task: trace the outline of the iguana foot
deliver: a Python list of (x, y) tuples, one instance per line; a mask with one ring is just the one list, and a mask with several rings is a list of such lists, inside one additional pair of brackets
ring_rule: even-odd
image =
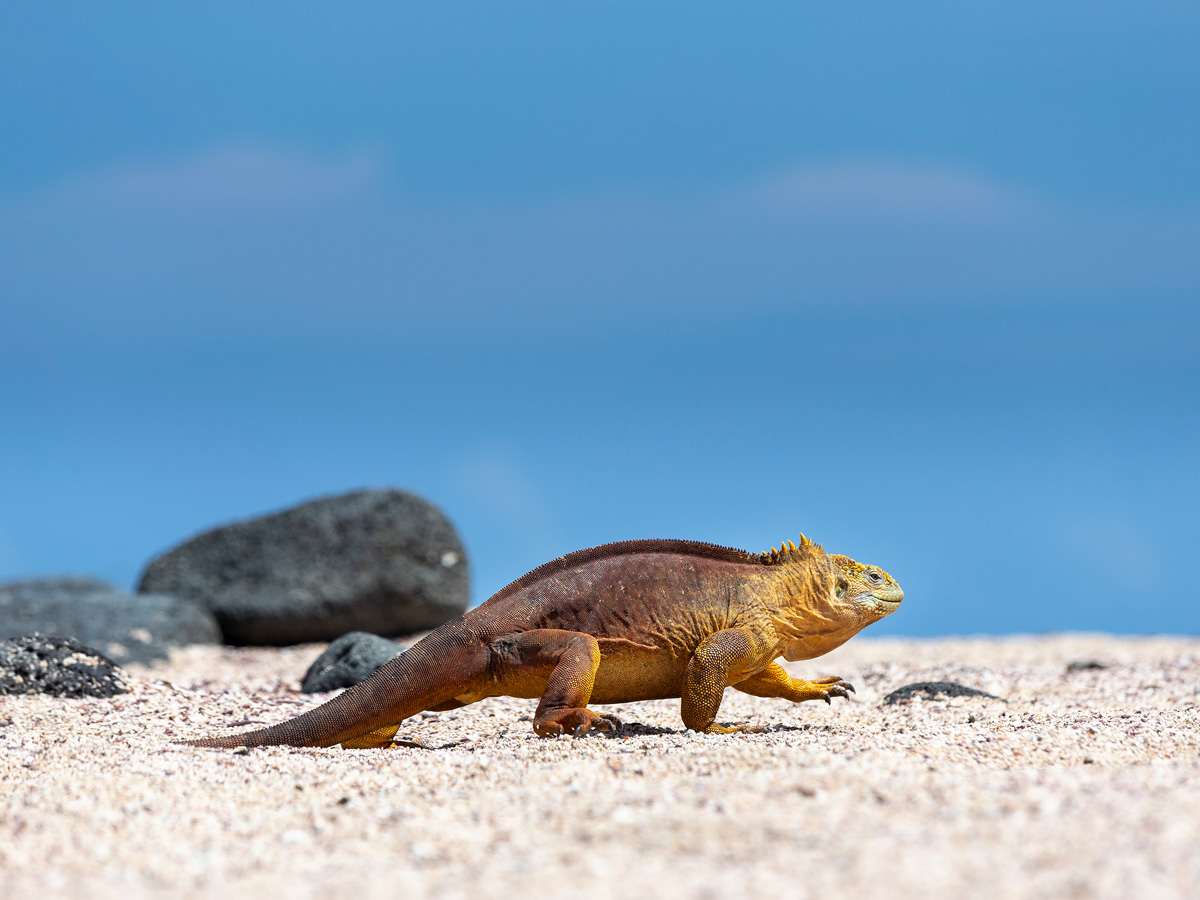
[[(624, 727), (622, 721), (616, 716), (610, 714), (605, 716), (601, 716), (597, 715), (590, 723), (590, 727), (611, 733), (619, 731)], [(573, 738), (578, 738), (585, 735), (589, 729), (588, 724), (579, 724), (573, 732)]]
[(584, 708), (569, 708), (550, 711), (543, 718), (534, 720), (534, 732), (543, 737), (554, 737), (563, 734), (565, 730), (572, 729), (574, 737), (578, 738), (588, 733), (593, 728), (605, 731), (618, 731), (622, 726), (620, 719), (612, 715), (601, 715)]
[(856, 693), (855, 688), (849, 683), (837, 676), (824, 677), (808, 683), (812, 686), (811, 696), (803, 699), (822, 699), (829, 705), (833, 697), (849, 698), (849, 693)]

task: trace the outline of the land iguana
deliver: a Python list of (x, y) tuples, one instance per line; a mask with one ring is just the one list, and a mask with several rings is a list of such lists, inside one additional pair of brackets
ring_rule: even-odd
[(534, 732), (545, 737), (621, 728), (618, 718), (590, 710), (586, 706), (680, 697), (683, 724), (697, 732), (720, 733), (752, 729), (720, 725), (714, 721), (726, 686), (760, 697), (777, 697), (795, 702), (846, 697), (854, 688), (837, 676), (807, 682), (790, 677), (775, 659), (802, 660), (821, 656), (899, 607), (904, 593), (886, 571), (833, 554), (801, 535), (801, 542), (760, 554), (678, 539), (616, 542), (567, 554), (528, 573), (476, 607), (429, 634), (368, 678), (326, 703), (291, 720), (255, 731), (184, 742), (193, 746), (230, 748), (275, 745), (380, 748), (393, 746), (400, 723), (421, 711), (448, 711), (493, 696), (540, 698), (533, 721)]

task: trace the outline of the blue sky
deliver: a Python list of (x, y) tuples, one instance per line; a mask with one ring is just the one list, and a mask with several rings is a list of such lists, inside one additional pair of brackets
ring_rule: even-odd
[(90, 572), (130, 586), (151, 555), (206, 527), (344, 489), (397, 484), (429, 496), (460, 526), (472, 558), (477, 601), (542, 561), (585, 545), (634, 537), (686, 537), (761, 549), (805, 531), (832, 549), (885, 566), (909, 592), (904, 608), (873, 631), (908, 634), (1089, 630), (1197, 632), (1200, 608), (1185, 596), (1200, 533), (1195, 459), (1200, 441), (1200, 116), (1200, 14), (1191, 3), (756, 5), (753, 16), (722, 4), (494, 5), (9, 5), (0, 11), (0, 564), (0, 580), (54, 572)]

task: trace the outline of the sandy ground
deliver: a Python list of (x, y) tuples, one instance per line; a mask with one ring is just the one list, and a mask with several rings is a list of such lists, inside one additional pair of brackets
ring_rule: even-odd
[[(763, 723), (767, 733), (708, 737), (683, 732), (675, 701), (609, 707), (631, 725), (620, 737), (537, 739), (529, 731), (533, 702), (501, 699), (410, 720), (400, 734), (441, 749), (213, 751), (172, 746), (170, 740), (281, 720), (323, 700), (296, 693), (300, 676), (320, 646), (275, 651), (191, 648), (155, 670), (131, 669), (132, 693), (106, 701), (0, 697), (0, 897), (14, 897), (414, 897), (771, 896), (804, 898), (1195, 897), (1200, 895), (1200, 639), (1080, 637), (919, 641), (857, 639), (822, 660), (790, 667), (799, 675), (841, 674), (860, 689), (851, 702), (793, 704), (727, 692), (720, 720)], [(1010, 703), (962, 698), (882, 706), (884, 693), (922, 679), (957, 681), (1010, 699)], [(1067, 671), (1070, 662), (1097, 660), (1108, 668)]]

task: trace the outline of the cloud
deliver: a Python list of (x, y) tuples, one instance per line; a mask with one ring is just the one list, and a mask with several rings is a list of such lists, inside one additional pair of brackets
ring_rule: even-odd
[(769, 175), (747, 192), (747, 199), (768, 209), (783, 211), (807, 217), (899, 222), (937, 220), (982, 223), (1044, 214), (1044, 205), (1028, 191), (1006, 185), (972, 171), (951, 167), (924, 166), (894, 161), (860, 161), (849, 160), (797, 166)]
[(211, 217), (294, 213), (358, 197), (381, 180), (385, 169), (381, 153), (362, 148), (326, 158), (280, 146), (240, 141), (210, 148), (181, 159), (124, 163), (63, 181), (34, 202), (44, 214), (80, 214), (198, 216)]
[(770, 315), (781, 310), (854, 304), (858, 309), (1023, 303), (1042, 298), (1141, 297), (1200, 288), (1200, 257), (1189, 251), (1200, 238), (1200, 216), (1123, 209), (1083, 210), (960, 166), (848, 160), (786, 166), (757, 178), (672, 194), (626, 190), (550, 197), (449, 200), (407, 192), (380, 152), (358, 149), (327, 155), (242, 141), (172, 160), (115, 166), (67, 180), (41, 194), (0, 203), (0, 294), (6, 307), (3, 346), (62, 340), (132, 343), (298, 336), (322, 339), (407, 335), (431, 330), (488, 335), (516, 329), (593, 326), (635, 329), (643, 322), (674, 323), (701, 316)]

